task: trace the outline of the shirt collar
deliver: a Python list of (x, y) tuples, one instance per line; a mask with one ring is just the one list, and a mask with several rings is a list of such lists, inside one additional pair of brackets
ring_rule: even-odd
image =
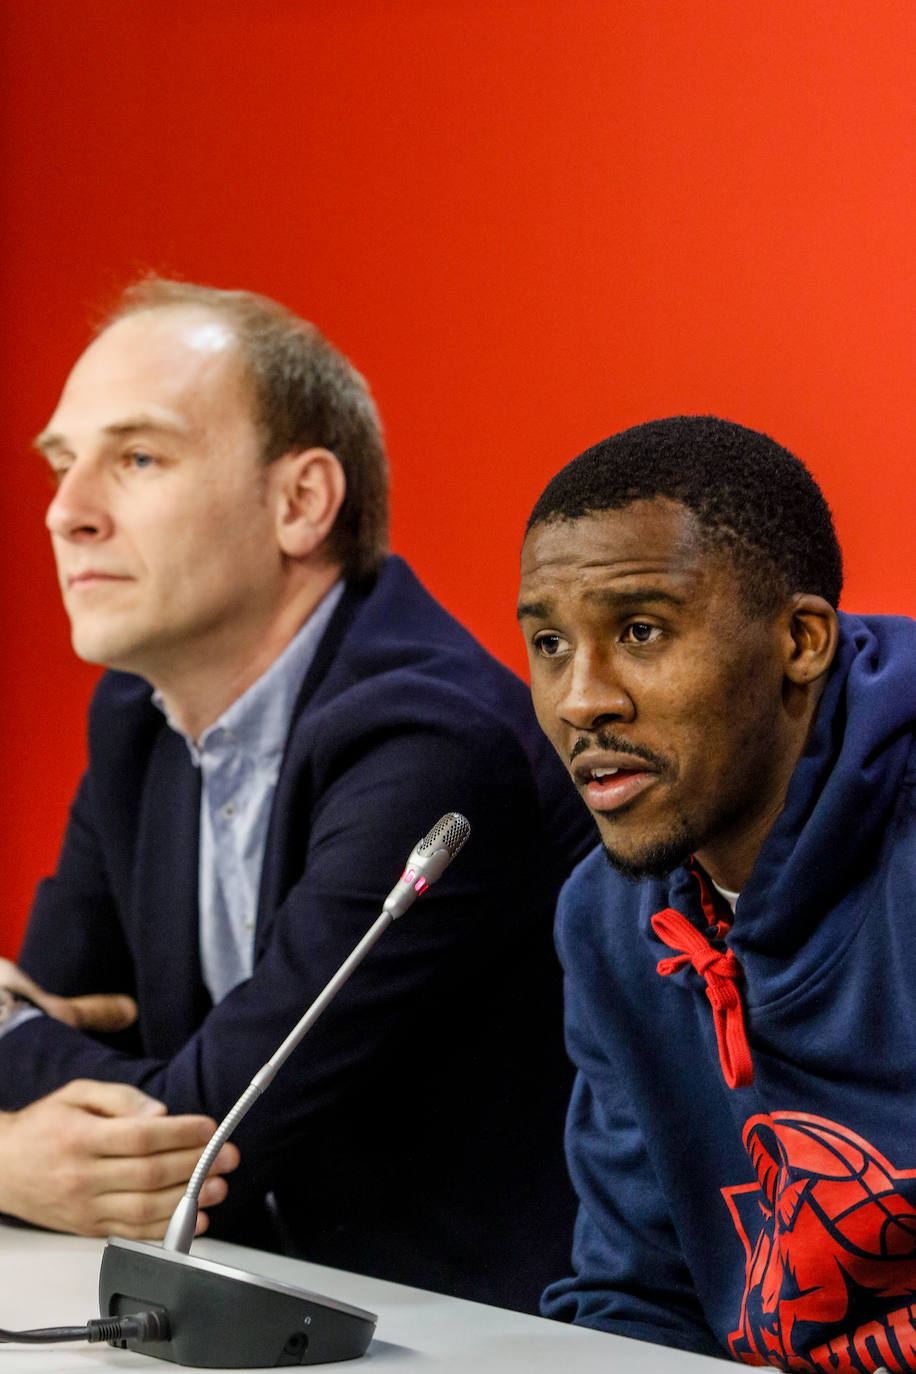
[(158, 691), (153, 691), (152, 702), (163, 712), (170, 727), (184, 738), (195, 766), (199, 766), (202, 754), (209, 750), (241, 751), (263, 760), (278, 757), (284, 749), (298, 692), (326, 628), (343, 592), (344, 582), (337, 581), (270, 667), (205, 730), (197, 741), (180, 728), (170, 716)]

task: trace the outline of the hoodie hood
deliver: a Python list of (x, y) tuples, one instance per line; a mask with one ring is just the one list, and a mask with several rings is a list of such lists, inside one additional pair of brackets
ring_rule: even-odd
[[(850, 940), (867, 912), (869, 897), (860, 886), (868, 872), (873, 883), (875, 861), (896, 830), (895, 814), (912, 807), (916, 763), (912, 749), (916, 710), (916, 622), (904, 617), (859, 617), (840, 612), (839, 645), (806, 749), (793, 775), (784, 805), (740, 894), (728, 943), (744, 968), (746, 1004), (761, 1006), (792, 992)], [(641, 913), (644, 919), (667, 903), (701, 926), (705, 926), (695, 875), (679, 868), (666, 883), (651, 884)], [(650, 927), (645, 933), (659, 947)]]

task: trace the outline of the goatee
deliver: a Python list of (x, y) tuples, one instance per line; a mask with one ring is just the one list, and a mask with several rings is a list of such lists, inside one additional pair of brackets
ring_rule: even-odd
[(680, 837), (658, 842), (636, 855), (624, 858), (607, 844), (603, 846), (607, 862), (616, 872), (633, 883), (647, 878), (661, 879), (686, 863), (693, 852), (694, 846), (685, 839)]

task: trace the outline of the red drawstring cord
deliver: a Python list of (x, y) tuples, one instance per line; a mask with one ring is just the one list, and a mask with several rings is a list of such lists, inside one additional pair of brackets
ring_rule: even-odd
[(727, 1085), (731, 1088), (750, 1085), (753, 1080), (753, 1067), (744, 1022), (743, 1006), (737, 984), (743, 975), (740, 964), (730, 949), (722, 953), (715, 949), (701, 932), (678, 911), (668, 908), (652, 916), (651, 925), (657, 936), (667, 945), (678, 952), (675, 956), (662, 959), (657, 965), (657, 972), (665, 977), (690, 963), (706, 982), (706, 995), (712, 1007), (721, 1067)]

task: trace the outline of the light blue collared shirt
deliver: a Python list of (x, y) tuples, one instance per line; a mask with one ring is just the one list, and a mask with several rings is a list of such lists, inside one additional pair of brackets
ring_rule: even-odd
[[(199, 938), (203, 979), (215, 1004), (252, 973), (259, 886), (273, 796), (299, 690), (343, 590), (343, 582), (336, 583), (269, 669), (195, 741), (169, 721), (185, 740), (202, 777), (199, 860)], [(153, 699), (164, 710), (157, 693)]]
[[(163, 711), (170, 726), (186, 740), (193, 762), (202, 772), (199, 863), (199, 938), (203, 978), (215, 1004), (252, 972), (258, 891), (273, 795), (299, 689), (343, 590), (344, 583), (337, 582), (268, 670), (195, 742), (170, 720), (157, 692), (152, 699)], [(0, 1038), (29, 1019), (43, 1014), (40, 1009), (27, 1006), (18, 1009), (0, 1029)]]

